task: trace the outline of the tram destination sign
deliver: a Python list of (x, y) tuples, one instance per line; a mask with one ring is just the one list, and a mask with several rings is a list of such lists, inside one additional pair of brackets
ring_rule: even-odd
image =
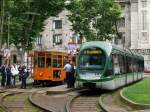
[(101, 54), (103, 52), (100, 50), (87, 50), (83, 52), (86, 54)]

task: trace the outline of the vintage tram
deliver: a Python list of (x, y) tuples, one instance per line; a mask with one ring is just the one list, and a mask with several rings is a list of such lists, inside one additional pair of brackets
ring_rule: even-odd
[(144, 63), (144, 57), (130, 50), (124, 49), (119, 48), (107, 42), (97, 41), (93, 41), (89, 42), (83, 43), (78, 54), (77, 61), (77, 74), (75, 87), (89, 87), (100, 88), (104, 89), (113, 90), (120, 87), (136, 81), (142, 79), (143, 75)]
[(33, 74), (34, 84), (38, 84), (42, 83), (43, 85), (47, 84), (51, 82), (62, 82), (64, 81), (66, 77), (65, 72), (63, 69), (64, 65), (66, 62), (68, 58), (68, 53), (66, 52), (58, 51), (54, 51), (50, 50), (52, 51), (34, 51), (33, 62), (34, 60)]

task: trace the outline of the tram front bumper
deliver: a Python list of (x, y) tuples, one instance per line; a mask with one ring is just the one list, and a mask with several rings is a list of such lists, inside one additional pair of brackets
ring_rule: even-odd
[(86, 82), (76, 81), (75, 86), (77, 88), (101, 88), (102, 83), (100, 82)]

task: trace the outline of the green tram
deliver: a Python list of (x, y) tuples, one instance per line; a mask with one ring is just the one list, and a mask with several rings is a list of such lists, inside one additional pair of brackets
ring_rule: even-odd
[(107, 42), (97, 41), (93, 41), (89, 42), (83, 43), (78, 54), (77, 61), (77, 74), (75, 86), (78, 87), (89, 87), (100, 88), (109, 90), (113, 90), (122, 86), (132, 83), (141, 79), (142, 79), (143, 75), (144, 65), (144, 57), (132, 51), (126, 49), (122, 49), (115, 46)]

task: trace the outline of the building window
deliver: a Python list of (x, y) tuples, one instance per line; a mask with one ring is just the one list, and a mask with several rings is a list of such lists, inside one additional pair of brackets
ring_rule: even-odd
[(38, 37), (37, 38), (37, 44), (40, 45), (41, 45), (41, 38), (43, 37), (40, 36)]
[(142, 30), (146, 30), (147, 27), (146, 22), (146, 11), (142, 11)]
[(53, 45), (58, 45), (62, 44), (62, 34), (57, 34), (53, 35)]
[(147, 32), (142, 32), (142, 40), (147, 41)]
[(62, 20), (54, 20), (55, 28), (56, 29), (61, 29), (62, 27)]
[(142, 8), (145, 8), (147, 5), (147, 1), (146, 0), (142, 0), (141, 3), (142, 4)]

